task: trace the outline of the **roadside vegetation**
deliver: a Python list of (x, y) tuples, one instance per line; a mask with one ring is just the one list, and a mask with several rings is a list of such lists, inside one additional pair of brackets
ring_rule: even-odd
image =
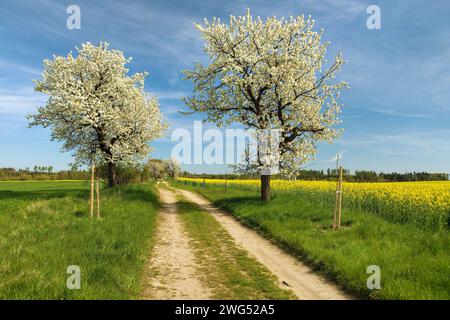
[[(102, 217), (100, 221), (88, 218), (88, 183), (84, 181), (66, 182), (0, 182), (0, 299), (121, 299), (134, 298), (139, 295), (141, 277), (145, 261), (151, 247), (158, 205), (153, 185), (128, 185), (102, 191)], [(65, 284), (69, 275), (66, 268), (71, 265), (78, 265), (81, 270), (81, 290), (69, 290)]]
[[(228, 185), (226, 192), (222, 184), (210, 184), (175, 182), (176, 187), (197, 191), (232, 214), (244, 224), (260, 232), (327, 275), (342, 287), (364, 298), (387, 299), (450, 299), (450, 285), (448, 278), (450, 271), (450, 235), (448, 230), (432, 230), (419, 227), (409, 223), (405, 224), (391, 221), (381, 216), (354, 209), (344, 211), (344, 228), (334, 232), (330, 227), (333, 208), (333, 198), (328, 202), (317, 202), (291, 191), (276, 191), (272, 202), (264, 204), (259, 201), (257, 187)], [(381, 290), (368, 290), (366, 284), (368, 276), (367, 267), (371, 265), (378, 265), (381, 270)]]
[[(423, 229), (438, 230), (448, 230), (450, 223), (450, 181), (423, 181), (419, 182), (377, 183), (344, 183), (344, 209), (362, 211), (380, 216), (390, 221), (402, 223), (409, 223)], [(301, 198), (320, 205), (328, 206), (333, 203), (330, 199), (334, 199), (336, 190), (336, 181), (298, 181), (272, 180), (272, 187), (275, 192), (290, 192)], [(235, 188), (254, 189), (259, 188), (259, 181), (250, 179), (240, 180), (203, 179), (180, 178), (188, 182), (201, 185), (206, 184), (221, 186), (224, 191), (226, 185), (231, 185)]]
[(192, 203), (179, 196), (178, 203), (179, 216), (191, 238), (191, 242), (195, 251), (196, 259), (203, 277), (203, 281), (211, 288), (214, 299), (295, 299), (295, 295), (291, 292), (280, 288), (277, 284), (277, 279), (262, 265), (253, 258), (244, 250), (238, 247), (231, 237), (215, 218)]

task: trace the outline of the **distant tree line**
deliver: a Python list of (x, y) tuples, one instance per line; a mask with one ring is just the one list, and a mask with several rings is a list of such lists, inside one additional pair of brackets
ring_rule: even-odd
[[(418, 181), (444, 181), (449, 180), (449, 175), (446, 173), (412, 172), (401, 173), (395, 172), (388, 173), (363, 170), (356, 170), (353, 174), (348, 170), (344, 170), (344, 178), (346, 181), (363, 182), (395, 182)], [(322, 170), (304, 170), (300, 172), (298, 179), (307, 180), (334, 180), (337, 176), (337, 169), (327, 169), (326, 171)]]
[[(117, 168), (117, 184), (138, 183), (143, 183), (157, 179), (175, 179), (179, 176), (195, 178), (220, 179), (259, 179), (259, 175), (230, 173), (231, 174), (200, 174), (190, 173), (185, 171), (181, 172), (179, 165), (174, 160), (167, 160), (151, 159), (146, 162), (130, 165), (119, 165)], [(68, 170), (54, 171), (53, 166), (35, 166), (31, 169), (27, 167), (26, 169), (5, 168), (0, 168), (0, 180), (88, 180), (90, 177), (90, 172), (86, 170)], [(416, 181), (445, 181), (449, 180), (449, 175), (445, 173), (413, 172), (409, 173), (400, 173), (396, 172), (388, 173), (371, 171), (359, 170), (352, 173), (348, 170), (344, 170), (344, 178), (346, 181), (361, 182), (393, 182)], [(335, 180), (337, 176), (336, 169), (329, 169), (325, 170), (301, 170), (296, 179), (303, 180)], [(108, 175), (108, 166), (101, 166), (98, 173), (102, 179), (107, 179)]]
[(31, 170), (28, 166), (24, 169), (8, 168), (0, 168), (0, 180), (65, 180), (87, 180), (89, 177), (89, 172), (84, 170), (63, 170), (55, 172), (53, 166), (34, 166)]
[[(157, 179), (176, 179), (180, 171), (179, 165), (173, 160), (167, 160), (151, 159), (146, 162), (137, 163), (129, 165), (118, 165), (116, 169), (116, 178), (118, 184), (137, 183), (143, 183)], [(78, 169), (55, 171), (52, 166), (34, 166), (31, 170), (28, 166), (24, 169), (8, 168), (0, 168), (0, 180), (24, 180), (86, 180), (90, 179), (90, 171)], [(97, 173), (101, 179), (108, 180), (108, 165), (99, 166)]]
[(382, 173), (384, 172), (377, 173), (373, 171), (356, 171), (354, 175), (352, 176), (355, 181), (368, 182), (394, 182), (417, 181), (444, 181), (449, 180), (449, 174), (445, 173), (433, 173), (423, 172), (399, 173), (395, 172), (389, 173)]
[[(413, 172), (400, 173), (396, 172), (388, 173), (362, 170), (358, 170), (353, 173), (349, 170), (344, 170), (343, 176), (345, 181), (356, 182), (395, 182), (418, 181), (445, 181), (449, 180), (449, 174), (445, 173)], [(301, 170), (296, 178), (300, 180), (335, 180), (337, 177), (337, 169), (328, 169), (326, 170)], [(219, 179), (258, 179), (259, 175), (245, 174), (238, 174), (234, 173), (228, 174), (195, 174), (184, 171), (180, 175), (184, 177), (199, 178), (205, 178), (210, 179), (214, 178)], [(272, 178), (278, 178), (276, 175)]]

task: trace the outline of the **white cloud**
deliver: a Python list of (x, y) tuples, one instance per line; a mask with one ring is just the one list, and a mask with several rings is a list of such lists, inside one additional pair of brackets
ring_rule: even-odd
[(413, 113), (403, 112), (402, 110), (398, 110), (394, 108), (386, 109), (388, 108), (362, 108), (369, 111), (386, 115), (394, 117), (407, 118), (418, 118), (429, 119), (433, 118), (430, 114), (418, 113)]
[(34, 76), (41, 75), (41, 71), (35, 68), (25, 64), (17, 63), (13, 61), (4, 59), (0, 59), (0, 73), (1, 73), (5, 75), (10, 74), (14, 74), (18, 71), (25, 74), (25, 76), (29, 76), (34, 75)]
[(378, 150), (389, 150), (401, 153), (412, 155), (416, 153), (429, 154), (438, 154), (443, 152), (448, 153), (450, 150), (450, 146), (448, 142), (448, 138), (450, 135), (450, 130), (437, 130), (432, 132), (428, 131), (382, 134), (370, 134), (363, 138), (359, 138), (343, 139), (337, 142), (339, 144), (358, 147), (369, 146)]
[(45, 104), (47, 97), (39, 93), (34, 92), (32, 88), (21, 88), (14, 90), (8, 90), (0, 89), (0, 114), (15, 115), (21, 115), (25, 116), (27, 114), (35, 111), (37, 107)]
[(319, 1), (315, 0), (305, 0), (301, 3), (313, 10), (322, 12), (323, 11), (327, 13), (331, 16), (335, 18), (339, 17), (340, 18), (346, 16), (347, 18), (356, 16), (365, 11), (368, 5), (366, 1), (356, 0), (323, 0)]
[(156, 96), (160, 100), (176, 100), (181, 101), (182, 97), (187, 97), (191, 95), (190, 93), (184, 91), (174, 90), (160, 90), (162, 91), (155, 90), (157, 91), (153, 91), (147, 92), (152, 96)]

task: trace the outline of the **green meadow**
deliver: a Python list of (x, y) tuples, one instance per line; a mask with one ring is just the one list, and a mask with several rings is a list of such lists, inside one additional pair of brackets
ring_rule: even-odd
[[(378, 215), (356, 210), (345, 210), (344, 228), (335, 231), (330, 228), (333, 209), (333, 200), (331, 196), (329, 203), (312, 201), (293, 192), (285, 191), (276, 191), (272, 200), (268, 203), (261, 203), (257, 189), (243, 186), (228, 186), (227, 192), (222, 185), (206, 184), (189, 184), (174, 182), (176, 187), (198, 192), (231, 214), (247, 226), (256, 230), (320, 272), (349, 292), (360, 298), (387, 299), (450, 299), (450, 234), (448, 230), (428, 230), (410, 224), (394, 222)], [(380, 266), (381, 273), (381, 290), (368, 290), (367, 285), (368, 274), (366, 269), (372, 265)]]
[[(139, 295), (141, 277), (145, 261), (151, 248), (158, 206), (158, 202), (153, 185), (127, 185), (101, 191), (102, 219), (91, 219), (88, 215), (89, 185), (87, 181), (31, 181), (29, 182), (0, 182), (0, 299), (123, 299), (134, 298)], [(72, 275), (67, 272), (67, 268), (72, 265), (79, 266), (81, 273), (81, 289), (67, 289), (67, 279)]]

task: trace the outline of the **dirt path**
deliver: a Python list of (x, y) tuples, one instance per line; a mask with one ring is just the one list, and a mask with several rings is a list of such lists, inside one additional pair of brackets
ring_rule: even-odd
[(197, 204), (204, 210), (208, 211), (216, 218), (235, 240), (239, 244), (278, 277), (280, 283), (288, 284), (291, 290), (297, 295), (299, 299), (311, 300), (330, 299), (352, 299), (334, 285), (330, 283), (307, 266), (285, 252), (255, 232), (243, 226), (234, 218), (213, 206), (209, 201), (198, 195), (189, 191), (176, 189), (189, 200)]
[(203, 285), (200, 281), (194, 260), (194, 256), (189, 244), (189, 237), (184, 231), (181, 224), (178, 219), (176, 208), (176, 199), (172, 191), (165, 189), (158, 189), (160, 197), (163, 207), (160, 213), (157, 230), (155, 247), (153, 247), (151, 256), (145, 268), (143, 283), (144, 288), (141, 299), (210, 299), (210, 290)]

